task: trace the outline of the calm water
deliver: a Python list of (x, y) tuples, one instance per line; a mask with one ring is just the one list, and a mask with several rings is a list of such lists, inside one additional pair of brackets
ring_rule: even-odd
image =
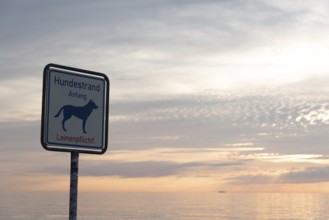
[[(264, 219), (281, 220), (329, 220), (329, 194), (282, 194), (270, 193), (266, 194), (246, 193), (242, 194), (238, 193), (227, 193), (223, 194), (213, 193), (91, 193), (79, 192), (78, 220), (101, 220), (105, 219), (118, 220), (203, 220), (227, 219), (234, 220), (260, 220)], [(68, 219), (68, 193), (27, 193), (18, 192), (12, 193), (4, 192), (0, 192), (0, 219), (7, 220), (16, 219), (39, 220), (55, 220)]]

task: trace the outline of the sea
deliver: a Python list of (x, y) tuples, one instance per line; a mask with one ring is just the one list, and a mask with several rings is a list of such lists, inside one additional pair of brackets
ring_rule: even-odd
[[(329, 194), (315, 194), (309, 193), (305, 194), (293, 193), (180, 193), (137, 193), (129, 192), (101, 193), (79, 192), (78, 199), (78, 212), (77, 216), (79, 220), (222, 220), (329, 220)], [(32, 220), (68, 220), (69, 200), (68, 193), (58, 192), (0, 192), (0, 220), (7, 220), (17, 219)]]

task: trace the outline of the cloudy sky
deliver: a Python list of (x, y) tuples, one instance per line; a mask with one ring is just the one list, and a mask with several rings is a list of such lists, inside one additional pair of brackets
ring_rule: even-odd
[(50, 62), (105, 73), (111, 81), (110, 100), (109, 149), (104, 155), (80, 155), (79, 189), (85, 191), (214, 191), (319, 192), (329, 192), (329, 61), (329, 2), (324, 0), (305, 1), (265, 0), (186, 0), (59, 1), (41, 0), (21, 1), (1, 0), (0, 5), (0, 99), (1, 103), (0, 126), (1, 153), (0, 158), (0, 191), (16, 190), (69, 191), (70, 153), (51, 152), (43, 150), (40, 143), (42, 80), (43, 68)]

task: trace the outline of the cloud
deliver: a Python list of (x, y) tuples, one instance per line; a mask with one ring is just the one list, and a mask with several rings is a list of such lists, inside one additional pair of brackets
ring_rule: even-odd
[[(214, 91), (200, 92), (200, 94), (188, 95), (164, 96), (156, 98), (141, 98), (132, 100), (110, 102), (110, 130), (109, 134), (110, 148), (119, 149), (143, 149), (159, 147), (210, 148), (222, 148), (230, 144), (239, 143), (254, 143), (256, 147), (263, 147), (268, 152), (273, 152), (294, 154), (301, 153), (315, 153), (322, 154), (326, 153), (325, 143), (327, 139), (326, 130), (329, 123), (329, 109), (327, 97), (323, 94), (315, 92), (307, 92), (301, 93), (299, 89), (288, 91), (284, 89), (277, 90), (233, 91), (229, 93)], [(1, 120), (2, 122), (18, 124), (31, 121), (36, 123), (40, 120), (41, 104), (41, 96), (30, 96), (26, 93), (35, 93), (42, 88), (33, 87), (37, 80), (20, 80), (16, 89), (13, 81), (4, 84), (0, 98), (3, 102)], [(7, 94), (14, 90), (18, 95), (15, 99), (7, 100)], [(38, 133), (36, 125), (34, 133)], [(29, 85), (24, 87), (24, 82)]]
[(275, 176), (260, 174), (256, 174), (258, 175), (241, 175), (237, 177), (230, 178), (226, 179), (231, 183), (229, 184), (238, 184), (236, 185), (244, 184), (248, 185), (259, 184), (272, 184), (275, 180)]
[(282, 175), (278, 178), (278, 182), (283, 183), (314, 183), (325, 182), (329, 182), (329, 167), (325, 166), (327, 167), (309, 167), (303, 170), (297, 171), (293, 171), (286, 173)]
[(114, 123), (118, 122), (133, 121), (163, 121), (173, 119), (196, 119), (217, 118), (218, 120), (231, 121), (233, 125), (239, 123), (240, 125), (251, 124), (264, 128), (269, 127), (281, 129), (286, 128), (296, 128), (329, 123), (327, 100), (326, 96), (320, 93), (302, 93), (298, 90), (278, 90), (278, 91), (265, 90), (247, 91), (243, 90), (239, 91), (231, 91), (230, 93), (218, 92), (204, 92), (197, 95), (187, 95), (162, 97), (157, 99), (139, 100), (128, 102), (116, 102), (112, 108), (112, 114), (111, 118)]
[[(31, 74), (38, 74), (32, 70), (41, 66), (32, 61), (38, 60), (38, 63), (59, 62), (63, 64), (83, 67), (89, 69), (100, 68), (111, 73), (112, 78), (125, 85), (129, 85), (131, 81), (138, 79), (142, 82), (153, 76), (154, 85), (144, 82), (144, 86), (154, 89), (162, 85), (170, 88), (174, 82), (179, 85), (191, 85), (195, 79), (209, 84), (211, 80), (203, 80), (209, 77), (226, 77), (225, 66), (229, 66), (237, 55), (248, 49), (253, 49), (267, 45), (275, 38), (287, 39), (287, 30), (295, 30), (297, 25), (293, 15), (270, 2), (258, 1), (254, 2), (236, 1), (191, 1), (187, 2), (167, 1), (122, 1), (118, 2), (100, 1), (91, 3), (87, 1), (55, 4), (48, 1), (34, 1), (28, 4), (24, 3), (16, 4), (8, 1), (4, 5), (5, 10), (2, 26), (5, 42), (2, 55), (4, 67), (12, 71), (11, 77), (20, 75), (23, 67)], [(184, 74), (194, 69), (195, 77), (190, 74), (186, 78)], [(235, 74), (235, 68), (230, 67), (230, 73)], [(169, 71), (171, 76), (174, 80), (167, 80)], [(216, 68), (212, 71), (215, 66), (222, 66), (225, 68)], [(16, 59), (16, 65), (9, 65)], [(240, 73), (238, 77), (245, 78)], [(163, 82), (158, 84), (157, 80)]]
[[(0, 56), (0, 62), (4, 74), (0, 74), (0, 80), (9, 78), (29, 80), (42, 77), (43, 66), (51, 62), (108, 73), (111, 81), (111, 100), (131, 100), (142, 97), (154, 99), (165, 95), (196, 94), (203, 90), (212, 89), (218, 90), (258, 86), (257, 82), (265, 86), (274, 82), (299, 81), (305, 74), (288, 72), (277, 68), (286, 66), (294, 60), (286, 59), (285, 55), (297, 57), (289, 52), (297, 50), (286, 46), (282, 39), (295, 41), (300, 25), (296, 19), (305, 13), (306, 5), (292, 13), (289, 9), (291, 4), (277, 3), (270, 1), (191, 1), (187, 2), (167, 1), (123, 1), (117, 2), (109, 1), (61, 3), (54, 4), (48, 1), (33, 1), (28, 4), (5, 1), (0, 26), (2, 30), (3, 47)], [(320, 28), (307, 33), (318, 33), (324, 29)], [(318, 13), (312, 6), (311, 15)], [(312, 5), (320, 6), (321, 2), (316, 2)], [(302, 51), (297, 54), (311, 54)], [(299, 65), (294, 65), (303, 69), (298, 59)], [(27, 96), (37, 96), (27, 92)], [(14, 91), (13, 96), (19, 96)], [(20, 85), (23, 90), (25, 85)], [(305, 45), (304, 41), (299, 44)]]
[(15, 122), (20, 121), (20, 122), (40, 120), (41, 110), (42, 82), (41, 78), (31, 77), (23, 77), (15, 80), (11, 79), (2, 80), (2, 86), (0, 90), (0, 100), (2, 109), (0, 117), (0, 122)]
[[(156, 99), (142, 99), (129, 102), (121, 102), (113, 103), (110, 116), (110, 126), (115, 126), (113, 144), (120, 142), (120, 146), (126, 148), (116, 137), (121, 137), (120, 133), (126, 131), (132, 134), (131, 139), (136, 148), (139, 144), (146, 131), (149, 136), (143, 139), (145, 145), (170, 146), (177, 145), (187, 147), (219, 147), (236, 142), (249, 143), (255, 143), (261, 147), (265, 147), (267, 152), (273, 152), (294, 154), (299, 153), (325, 153), (326, 131), (328, 124), (328, 112), (327, 97), (320, 93), (304, 93), (297, 89), (286, 90), (278, 88), (278, 90), (239, 91), (227, 93), (214, 91), (195, 95), (167, 96)], [(162, 136), (180, 137), (173, 139), (158, 138)]]
[(295, 169), (291, 171), (287, 171), (282, 174), (277, 175), (273, 174), (274, 175), (264, 174), (256, 174), (242, 175), (226, 179), (233, 184), (243, 184), (241, 185), (248, 184), (246, 185), (253, 184), (299, 184), (316, 183), (329, 182), (329, 167), (325, 166), (326, 167), (307, 167), (301, 170), (297, 170)]
[[(261, 149), (264, 155), (276, 154), (283, 155), (318, 154), (326, 156), (329, 152), (326, 145), (329, 120), (329, 108), (327, 95), (328, 46), (327, 15), (328, 3), (320, 0), (295, 2), (264, 0), (254, 1), (200, 0), (184, 1), (171, 0), (167, 1), (139, 0), (132, 1), (87, 1), (57, 2), (34, 0), (27, 2), (5, 1), (0, 2), (1, 51), (0, 55), (1, 75), (0, 99), (2, 108), (0, 117), (2, 148), (6, 154), (11, 155), (18, 151), (27, 152), (42, 149), (39, 144), (42, 74), (44, 66), (50, 62), (107, 73), (111, 81), (110, 110), (109, 152), (121, 150), (136, 151), (156, 148), (201, 150), (235, 148), (242, 143), (252, 143), (247, 148)], [(202, 161), (195, 157), (189, 160), (187, 156), (196, 154), (184, 150), (175, 154), (189, 161), (154, 161), (146, 159), (139, 161), (118, 161), (102, 165), (119, 166), (108, 171), (100, 168), (94, 163), (88, 163), (101, 171), (97, 175), (109, 175), (138, 176), (177, 175), (191, 169), (197, 169), (204, 165), (210, 167), (236, 161)], [(262, 160), (248, 151), (231, 158)], [(141, 172), (152, 164), (160, 170), (158, 175), (150, 167), (149, 174)], [(265, 182), (270, 180), (259, 173), (258, 180)], [(222, 153), (211, 151), (217, 160)], [(139, 167), (139, 171), (130, 171), (134, 166)], [(249, 176), (244, 176), (244, 181), (248, 181)]]
[[(153, 161), (131, 162), (122, 162), (124, 163), (108, 161), (104, 161), (100, 163), (94, 162), (88, 162), (80, 163), (80, 174), (84, 176), (117, 176), (127, 178), (143, 178), (154, 177), (177, 176), (184, 175), (184, 172), (190, 169), (198, 167), (219, 167), (234, 166), (243, 165), (240, 163), (235, 162), (219, 163), (201, 163), (197, 162), (189, 163), (176, 163), (165, 161)], [(62, 168), (58, 167), (43, 167), (42, 170), (36, 172), (44, 172), (58, 174), (64, 174), (68, 172), (67, 169)]]
[(43, 151), (40, 141), (40, 129), (41, 123), (38, 121), (31, 121), (19, 122), (15, 121), (13, 122), (1, 122), (0, 130), (1, 146), (1, 150), (4, 154), (2, 155), (13, 155), (20, 153), (25, 154), (23, 153)]
[[(144, 150), (122, 150), (116, 151), (110, 150), (109, 154), (100, 156), (91, 155), (81, 155), (80, 170), (82, 176), (117, 176), (125, 178), (141, 178), (154, 177), (177, 176), (197, 176), (201, 175), (206, 176), (211, 176), (213, 172), (220, 172), (228, 167), (239, 167), (244, 166), (247, 160), (245, 159), (229, 159), (228, 154), (235, 154), (260, 151), (259, 149), (250, 147), (248, 148), (241, 148), (236, 148), (216, 149), (218, 148), (208, 149), (172, 148), (156, 148)], [(41, 167), (33, 167), (34, 173), (49, 173), (58, 175), (67, 174), (69, 167), (48, 164)]]

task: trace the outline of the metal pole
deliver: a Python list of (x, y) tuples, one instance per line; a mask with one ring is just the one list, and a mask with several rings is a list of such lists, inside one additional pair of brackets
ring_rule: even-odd
[(71, 152), (71, 160), (70, 179), (70, 201), (69, 216), (69, 220), (77, 220), (77, 205), (78, 185), (78, 177), (79, 157), (79, 153), (77, 152)]

